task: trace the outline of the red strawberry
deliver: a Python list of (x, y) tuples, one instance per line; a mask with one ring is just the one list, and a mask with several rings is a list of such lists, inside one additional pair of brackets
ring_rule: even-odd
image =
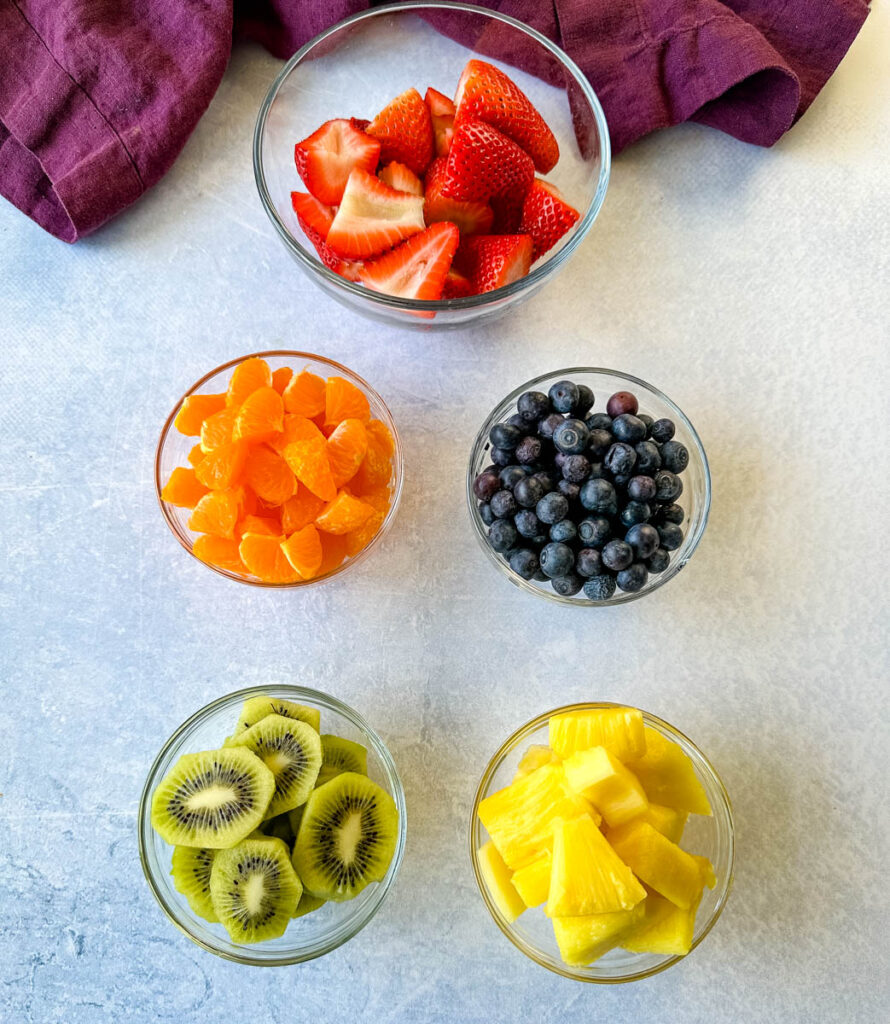
[(421, 196), (425, 193), (422, 181), (406, 166), (398, 161), (391, 161), (378, 172), (378, 177), (393, 189)]
[(380, 143), (355, 127), (349, 119), (336, 119), (325, 122), (316, 132), (295, 145), (295, 163), (300, 176), (311, 194), (321, 202), (330, 205), (337, 205), (340, 201), (351, 171), (356, 167), (372, 172), (376, 169), (380, 152)]
[(468, 235), (487, 232), (491, 229), (493, 218), (492, 208), (484, 202), (463, 202), (442, 196), (442, 187), (444, 180), (447, 162), (447, 157), (437, 157), (430, 166), (425, 177), (425, 192), (424, 215), (427, 225), (436, 222), (449, 221), (455, 223), (462, 234)]
[(350, 174), (341, 202), (327, 236), (327, 243), (338, 255), (354, 259), (377, 255), (402, 240), (424, 229), (422, 197), (395, 190), (373, 175), (357, 168)]
[(375, 260), (365, 264), (360, 274), (360, 281), (373, 290), (405, 298), (432, 300), (440, 299), (452, 260), (459, 243), (459, 231), (453, 224), (437, 223)]
[(557, 188), (541, 179), (536, 179), (524, 202), (519, 231), (531, 236), (534, 248), (532, 260), (536, 260), (550, 249), (579, 219), (579, 213), (565, 201)]
[(416, 89), (412, 88), (407, 90), (388, 104), (369, 125), (367, 133), (380, 141), (380, 161), (385, 164), (394, 160), (404, 164), (419, 176), (423, 174), (433, 157), (433, 128), (429, 109)]
[(477, 201), (486, 202), (494, 196), (510, 195), (524, 197), (534, 181), (534, 165), (529, 155), (496, 129), (480, 121), (466, 120), (457, 124), (448, 156), (441, 193), (447, 197), (465, 201)]
[(494, 214), (494, 219), (491, 229), (492, 234), (514, 234), (518, 232), (523, 210), (524, 197), (516, 196), (492, 197), (491, 204)]
[(437, 157), (447, 155), (453, 134), (453, 126), (456, 107), (451, 99), (432, 87), (427, 87), (424, 99), (430, 110), (435, 142), (435, 153)]
[(559, 150), (555, 137), (543, 118), (528, 98), (510, 78), (496, 67), (484, 61), (473, 59), (468, 62), (459, 81), (455, 98), (456, 109), (455, 127), (467, 118), (481, 120), (493, 126), (524, 149), (533, 159), (536, 169), (542, 173), (548, 172), (559, 160)]
[(292, 205), (302, 229), (315, 248), (323, 264), (330, 269), (351, 281), (358, 281), (358, 273), (362, 265), (361, 261), (345, 260), (333, 251), (325, 240), (334, 217), (334, 210), (320, 203), (313, 197), (305, 193), (291, 192)]
[(452, 267), (449, 271), (444, 284), (442, 295), (442, 299), (452, 299), (465, 297), (474, 294), (472, 284), (469, 279)]
[(531, 237), (524, 235), (494, 235), (474, 236), (463, 240), (454, 261), (456, 270), (469, 279), (475, 293), (488, 292), (506, 285), (526, 275), (530, 269), (533, 247)]

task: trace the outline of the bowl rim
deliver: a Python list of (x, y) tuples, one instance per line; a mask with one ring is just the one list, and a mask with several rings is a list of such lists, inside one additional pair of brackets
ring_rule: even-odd
[[(734, 880), (735, 842), (735, 826), (732, 805), (724, 784), (710, 760), (692, 740), (673, 725), (646, 710), (622, 703), (607, 701), (573, 703), (555, 708), (538, 715), (518, 728), (503, 742), (489, 761), (477, 786), (470, 814), (468, 837), (469, 852), (477, 886), (490, 915), (501, 931), (518, 950), (544, 968), (571, 980), (594, 984), (621, 984), (644, 979), (660, 973), (691, 955), (713, 928), (726, 906)], [(727, 821), (728, 843), (728, 865), (725, 877), (717, 882), (718, 895), (716, 904), (700, 935), (694, 937), (689, 952), (683, 955), (666, 955), (664, 960), (645, 970), (614, 977), (596, 977), (579, 974), (569, 965), (549, 961), (539, 954), (537, 948), (521, 940), (497, 912), (481, 873), (475, 842), (479, 806), (494, 775), (504, 757), (526, 737), (548, 722), (551, 716), (570, 712), (619, 707), (641, 710), (644, 723), (693, 751), (700, 761), (714, 787)]]
[[(466, 495), (470, 518), (475, 536), (489, 560), (499, 568), (510, 582), (524, 591), (565, 606), (585, 608), (592, 607), (605, 608), (628, 604), (651, 594), (670, 581), (686, 566), (698, 547), (708, 522), (712, 497), (711, 473), (706, 453), (698, 433), (688, 417), (676, 403), (657, 387), (629, 373), (604, 367), (574, 366), (542, 373), (514, 389), (494, 406), (484, 420), (471, 445), (466, 482)], [(495, 413), (501, 407), (514, 403), (521, 394), (552, 378), (571, 377), (580, 374), (610, 375), (649, 393), (667, 404), (688, 432), (701, 465), (704, 481), (704, 496), (701, 518), (692, 534), (684, 536), (684, 546), (689, 541), (684, 557), (672, 562), (666, 571), (658, 575), (652, 585), (631, 593), (616, 591), (615, 595), (606, 601), (594, 601), (586, 598), (566, 597), (533, 585), (513, 571), (489, 545), (472, 489), (474, 477), (474, 465), (488, 437), (488, 432), (495, 419)]]
[[(403, 784), (394, 760), (386, 744), (360, 713), (342, 701), (325, 692), (294, 684), (271, 683), (264, 686), (252, 686), (224, 694), (194, 712), (167, 739), (154, 759), (146, 777), (138, 805), (136, 826), (140, 861), (148, 885), (165, 915), (181, 932), (203, 949), (226, 960), (251, 966), (274, 967), (306, 962), (329, 953), (354, 937), (370, 922), (380, 909), (396, 878), (404, 855), (407, 836), (407, 813)], [(299, 955), (284, 954), (273, 959), (250, 956), (251, 945), (237, 947), (245, 952), (235, 953), (212, 945), (190, 931), (169, 906), (156, 882), (148, 853), (147, 831), (152, 828), (147, 810), (156, 785), (161, 763), (191, 727), (224, 707), (250, 697), (266, 696), (271, 690), (278, 694), (286, 691), (289, 696), (341, 715), (361, 732), (380, 759), (399, 814), (399, 826), (396, 845), (387, 874), (374, 891), (371, 899), (362, 906), (363, 913), (347, 927), (341, 925), (333, 939)]]
[[(402, 0), (358, 12), (336, 23), (304, 44), (285, 64), (271, 85), (261, 105), (255, 125), (252, 150), (255, 181), (262, 204), (275, 229), (291, 253), (305, 269), (320, 276), (336, 289), (392, 309), (417, 312), (462, 311), (490, 305), (541, 283), (567, 262), (587, 235), (603, 204), (610, 176), (611, 160), (610, 138), (605, 114), (597, 95), (579, 67), (561, 48), (531, 26), (498, 11), (454, 0)], [(520, 31), (548, 50), (564, 69), (569, 72), (593, 111), (600, 146), (600, 166), (596, 189), (572, 236), (565, 245), (520, 279), (500, 288), (477, 295), (445, 300), (408, 299), (372, 291), (337, 274), (312, 257), (299, 245), (278, 213), (267, 186), (262, 153), (262, 146), (268, 114), (282, 86), (293, 70), (311, 50), (344, 27), (375, 17), (423, 8), (451, 10), (480, 15), (499, 21)]]
[[(198, 562), (223, 577), (245, 585), (275, 590), (306, 589), (330, 582), (362, 562), (389, 531), (399, 507), (404, 483), (404, 460), (401, 440), (389, 407), (377, 391), (363, 378), (354, 371), (331, 358), (310, 352), (282, 349), (275, 349), (248, 353), (229, 360), (206, 373), (179, 397), (165, 420), (155, 449), (154, 466), (155, 496), (167, 526), (181, 546)], [(166, 441), (174, 427), (174, 421), (185, 399), (195, 393), (212, 378), (250, 358), (262, 358), (283, 357), (297, 360), (313, 360), (343, 373), (351, 382), (364, 389), (380, 404), (394, 442), (393, 465), (395, 477), (390, 507), (376, 534), (361, 551), (345, 560), (332, 571), (313, 579), (279, 583), (246, 578), (232, 571), (201, 560), (194, 554), (193, 544), (181, 531), (169, 504), (162, 499), (161, 461)]]

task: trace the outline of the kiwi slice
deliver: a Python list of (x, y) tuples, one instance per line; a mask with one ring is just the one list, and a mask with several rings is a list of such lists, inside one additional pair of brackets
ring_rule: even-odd
[(261, 696), (247, 699), (244, 704), (233, 734), (226, 746), (237, 738), (238, 734), (248, 729), (269, 715), (274, 714), (300, 721), (307, 722), (317, 733), (320, 728), (320, 710), (286, 700)]
[(296, 830), (291, 826), (290, 815), (295, 812), (290, 811), (264, 821), (260, 827), (262, 833), (269, 837), (281, 839), (289, 848), (292, 847), (295, 840)]
[(286, 846), (280, 839), (266, 838), (262, 839), (246, 839), (234, 848), (222, 851), (215, 856), (211, 872), (210, 889), (214, 911), (234, 942), (253, 943), (276, 938), (283, 934), (299, 903), (303, 887), (292, 866)]
[(316, 897), (304, 890), (293, 916), (293, 918), (298, 918), (310, 913), (320, 908), (326, 901), (320, 897)]
[(398, 812), (392, 797), (384, 790), (365, 776), (352, 772), (344, 772), (313, 791), (306, 805), (293, 853), (293, 863), (305, 889), (313, 895), (326, 900), (343, 901), (354, 897), (371, 882), (383, 880), (395, 850), (398, 827)]
[(270, 818), (280, 815), (305, 802), (315, 784), (322, 760), (321, 740), (318, 733), (306, 723), (276, 714), (270, 714), (234, 738), (232, 742), (253, 752), (271, 771), (275, 780), (275, 791), (264, 816)]
[(152, 799), (151, 824), (162, 838), (171, 845), (217, 849), (233, 847), (256, 828), (265, 816), (276, 787), (275, 776), (257, 755), (247, 748), (241, 746), (182, 755), (156, 789)]
[(194, 913), (211, 923), (217, 922), (218, 918), (213, 908), (210, 892), (210, 875), (213, 862), (218, 851), (213, 849), (178, 846), (173, 850), (171, 873), (175, 888), (186, 897), (190, 906)]
[(321, 739), (323, 756), (321, 769), (315, 787), (322, 785), (343, 772), (352, 772), (364, 775), (367, 771), (367, 751), (365, 747), (352, 741), (333, 735), (322, 734)]
[(305, 808), (305, 803), (287, 812), (290, 826), (295, 839), (297, 837)]

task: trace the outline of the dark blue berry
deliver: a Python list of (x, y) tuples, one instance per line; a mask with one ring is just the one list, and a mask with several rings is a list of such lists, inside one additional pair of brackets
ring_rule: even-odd
[(570, 381), (559, 381), (550, 388), (549, 393), (550, 404), (555, 411), (562, 413), (570, 413), (579, 399), (579, 393), (577, 385)]
[(636, 471), (638, 475), (653, 476), (661, 467), (662, 459), (658, 448), (652, 441), (642, 441), (636, 444), (635, 449), (637, 460)]
[(542, 528), (541, 524), (533, 510), (529, 509), (521, 509), (514, 517), (514, 523), (519, 534), (527, 538), (532, 538), (536, 536), (541, 532)]
[[(534, 463), (539, 459), (543, 447), (542, 442), (538, 437), (528, 436), (521, 440), (515, 450), (515, 460), (522, 464), (529, 465)], [(513, 461), (512, 456), (510, 461)]]
[(576, 556), (575, 567), (577, 573), (582, 576), (587, 578), (602, 574), (603, 568), (601, 553), (593, 548), (587, 547), (579, 550)]
[(547, 395), (537, 391), (529, 391), (522, 394), (517, 401), (517, 410), (526, 422), (530, 424), (535, 423), (550, 412), (550, 404)]
[(514, 465), (502, 468), (499, 474), (499, 478), (502, 486), (507, 489), (512, 490), (519, 481), (526, 478), (528, 474), (527, 468)]
[(613, 419), (621, 415), (626, 414), (636, 415), (638, 411), (638, 403), (636, 397), (631, 393), (625, 391), (621, 391), (612, 395), (607, 402), (606, 411)]
[(640, 562), (635, 562), (627, 568), (618, 572), (616, 581), (619, 588), (626, 592), (636, 592), (642, 589), (646, 584), (648, 577), (648, 572), (646, 566)]
[(632, 564), (634, 555), (633, 550), (627, 542), (617, 539), (607, 542), (602, 551), (602, 558), (604, 566), (614, 571), (619, 571)]
[(602, 429), (611, 433), (612, 417), (604, 413), (596, 413), (587, 418), (586, 423), (587, 427), (591, 431)]
[(489, 503), (485, 502), (480, 504), (478, 509), (480, 517), (486, 526), (490, 526), (496, 519)]
[(505, 422), (510, 425), (517, 427), (523, 435), (527, 434), (529, 431), (529, 425), (525, 419), (518, 413), (513, 413)]
[(629, 480), (627, 486), (627, 494), (632, 500), (642, 502), (649, 502), (655, 498), (656, 490), (654, 479), (646, 475), (636, 475)]
[(498, 467), (503, 467), (511, 464), (515, 461), (514, 456), (514, 452), (510, 450), (493, 447), (489, 453), (494, 465)]
[(541, 471), (533, 473), (533, 479), (535, 479), (541, 484), (544, 489), (544, 493), (554, 490), (556, 485), (554, 477), (550, 472)]
[(500, 467), (492, 463), (483, 468), (482, 473), (488, 473), (498, 475), (502, 467)]
[(512, 517), (518, 511), (518, 506), (512, 491), (503, 489), (496, 492), (491, 498), (490, 503), (492, 511), (496, 518), (501, 519)]
[(577, 537), (577, 528), (574, 522), (568, 519), (564, 519), (552, 525), (549, 532), (550, 540), (563, 543), (570, 543)]
[(509, 562), (511, 569), (524, 579), (529, 580), (533, 579), (540, 567), (538, 555), (534, 552), (526, 548), (518, 548), (510, 553)]
[(578, 533), (581, 540), (587, 547), (601, 549), (610, 537), (612, 532), (611, 525), (608, 519), (602, 516), (584, 518), (578, 525)]
[(647, 414), (637, 413), (638, 417), (644, 424), (646, 428), (647, 432), (647, 436), (649, 436), (649, 431), (654, 421), (652, 417)]
[(670, 562), (670, 555), (668, 551), (663, 548), (659, 548), (645, 561), (649, 572), (656, 574), (664, 572), (667, 569)]
[(501, 485), (499, 478), (494, 472), (483, 472), (476, 477), (473, 484), (473, 492), (476, 498), (482, 501), (487, 501), (500, 489)]
[(563, 421), (553, 433), (553, 442), (559, 451), (570, 455), (583, 453), (587, 447), (589, 436), (589, 431), (582, 419), (570, 418)]
[(518, 482), (514, 488), (514, 496), (518, 504), (525, 508), (533, 508), (544, 495), (546, 491), (541, 481), (532, 476)]
[(518, 538), (518, 534), (513, 523), (507, 520), (496, 520), (491, 526), (489, 530), (489, 543), (494, 550), (501, 553), (511, 550), (516, 545)]
[(673, 472), (666, 470), (661, 470), (655, 475), (656, 495), (656, 500), (660, 502), (673, 503), (681, 495), (683, 488), (682, 481)]
[(556, 491), (552, 491), (544, 496), (536, 505), (536, 514), (541, 522), (550, 525), (560, 522), (567, 516), (569, 509), (569, 503), (567, 497)]
[(631, 499), (624, 507), (621, 511), (619, 517), (621, 522), (624, 526), (629, 527), (639, 524), (645, 523), (651, 518), (651, 510), (649, 505), (645, 502), (639, 502)]
[(624, 490), (632, 477), (628, 474), (618, 474), (613, 477), (613, 483), (617, 490)]
[(580, 492), (580, 486), (564, 479), (557, 482), (557, 490), (567, 498), (571, 504), (571, 502), (578, 500)]
[(636, 455), (633, 448), (625, 443), (619, 442), (612, 445), (607, 452), (603, 464), (608, 471), (617, 476), (628, 476), (633, 472), (636, 462)]
[(540, 562), (541, 568), (551, 579), (560, 576), (566, 575), (572, 569), (574, 562), (574, 555), (571, 548), (566, 544), (555, 542), (550, 542), (543, 547), (540, 553)]
[(614, 487), (611, 482), (600, 478), (589, 479), (582, 485), (579, 497), (582, 504), (587, 510), (614, 516), (617, 512), (617, 495)]
[(589, 478), (594, 479), (602, 478), (604, 475), (604, 467), (602, 461), (590, 461), (590, 467)]
[(683, 533), (679, 525), (671, 523), (665, 523), (657, 527), (657, 532), (660, 539), (660, 546), (669, 552), (676, 550), (680, 547), (683, 541)]
[(626, 533), (625, 538), (626, 543), (632, 548), (636, 560), (642, 561), (650, 557), (659, 547), (664, 545), (659, 543), (659, 533), (654, 527), (647, 523), (643, 523), (632, 526)]
[(590, 461), (583, 455), (577, 454), (568, 456), (563, 462), (562, 468), (562, 477), (572, 483), (580, 484), (590, 475)]
[(554, 591), (561, 596), (566, 597), (572, 597), (582, 589), (583, 581), (578, 575), (573, 572), (569, 572), (562, 576), (556, 577), (551, 580), (551, 585)]
[(548, 542), (549, 538), (546, 533), (539, 533), (533, 537), (529, 538), (529, 542), (533, 545), (539, 548), (543, 547)]
[(490, 429), (489, 436), (491, 442), (495, 447), (510, 450), (514, 450), (524, 434), (519, 428), (505, 423), (497, 423)]
[(583, 590), (586, 597), (591, 600), (599, 602), (603, 602), (609, 600), (614, 594), (616, 587), (616, 581), (614, 576), (609, 574), (601, 574), (593, 577), (584, 584)]
[(577, 384), (578, 394), (578, 399), (571, 410), (572, 415), (580, 418), (584, 418), (593, 406), (595, 401), (595, 397), (593, 392), (586, 384)]
[(658, 508), (653, 518), (654, 522), (659, 523), (673, 523), (679, 525), (683, 523), (685, 516), (684, 509), (679, 505), (675, 503), (663, 505)]
[(535, 581), (542, 582), (548, 582), (549, 578), (540, 568), (535, 574), (533, 578)]
[(606, 453), (615, 440), (613, 436), (609, 431), (599, 428), (589, 431), (588, 450), (591, 456), (597, 459), (601, 459)]
[(672, 420), (666, 418), (662, 418), (657, 420), (652, 424), (649, 432), (650, 436), (653, 440), (662, 444), (672, 439), (675, 432), (675, 426)]
[(613, 420), (612, 433), (617, 440), (633, 445), (644, 440), (646, 436), (646, 426), (637, 416), (629, 414), (623, 414), (618, 416)]
[(551, 413), (540, 420), (537, 429), (539, 435), (543, 438), (552, 439), (554, 431), (564, 421), (564, 417), (558, 413)]
[(689, 454), (687, 448), (681, 443), (675, 440), (671, 440), (663, 444), (661, 451), (662, 463), (666, 469), (676, 474), (680, 474), (687, 468), (689, 461)]

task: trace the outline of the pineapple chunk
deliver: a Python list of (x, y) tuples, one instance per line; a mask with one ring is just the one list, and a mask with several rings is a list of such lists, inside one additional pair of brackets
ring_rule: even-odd
[(513, 886), (520, 895), (526, 906), (530, 908), (538, 906), (547, 900), (549, 891), (552, 861), (552, 855), (548, 850), (540, 857), (514, 873), (512, 877)]
[(551, 748), (561, 758), (567, 758), (577, 751), (596, 746), (603, 746), (622, 762), (642, 757), (646, 751), (646, 742), (642, 714), (639, 710), (625, 707), (615, 707), (596, 710), (570, 712), (550, 717), (549, 722), (549, 739)]
[[(646, 822), (673, 842), (679, 843), (683, 833), (688, 814), (662, 805), (650, 803), (645, 811), (632, 820)], [(607, 828), (604, 833), (608, 839), (612, 830)]]
[(678, 810), (696, 814), (711, 816), (711, 809), (703, 788), (696, 775), (692, 763), (679, 746), (652, 728), (645, 727), (646, 753), (627, 765), (640, 781), (650, 801)]
[(516, 773), (514, 777), (514, 781), (524, 777), (538, 768), (550, 763), (560, 760), (547, 745), (530, 745), (523, 755), (518, 764)]
[(685, 955), (690, 951), (694, 933), (694, 925), (699, 899), (695, 900), (688, 909), (682, 909), (655, 892), (649, 893), (644, 903), (645, 913), (641, 922), (620, 937), (620, 945), (631, 952), (667, 955)]
[(527, 907), (511, 883), (510, 872), (493, 843), (489, 841), (478, 850), (478, 860), (481, 872), (489, 892), (495, 904), (508, 923), (512, 923)]
[(583, 966), (589, 964), (619, 944), (625, 934), (639, 926), (645, 919), (645, 902), (641, 902), (632, 909), (594, 915), (559, 917), (553, 919), (554, 934), (564, 963), (575, 966)]
[(630, 909), (645, 898), (645, 891), (626, 864), (616, 854), (590, 818), (582, 817), (572, 820), (557, 819), (553, 826), (553, 845), (551, 878), (546, 912), (549, 917), (592, 915)]
[(716, 876), (712, 865), (709, 859), (703, 856), (693, 854), (691, 855), (698, 865), (703, 885), (710, 889), (714, 888), (716, 884)]
[(609, 826), (618, 826), (644, 812), (648, 807), (648, 800), (637, 778), (601, 745), (575, 753), (565, 761), (563, 766), (569, 787), (591, 801), (600, 812)]
[(612, 831), (609, 840), (614, 851), (633, 871), (643, 882), (681, 908), (686, 909), (699, 898), (703, 887), (702, 871), (696, 860), (688, 853), (659, 833), (649, 823), (633, 821)]

